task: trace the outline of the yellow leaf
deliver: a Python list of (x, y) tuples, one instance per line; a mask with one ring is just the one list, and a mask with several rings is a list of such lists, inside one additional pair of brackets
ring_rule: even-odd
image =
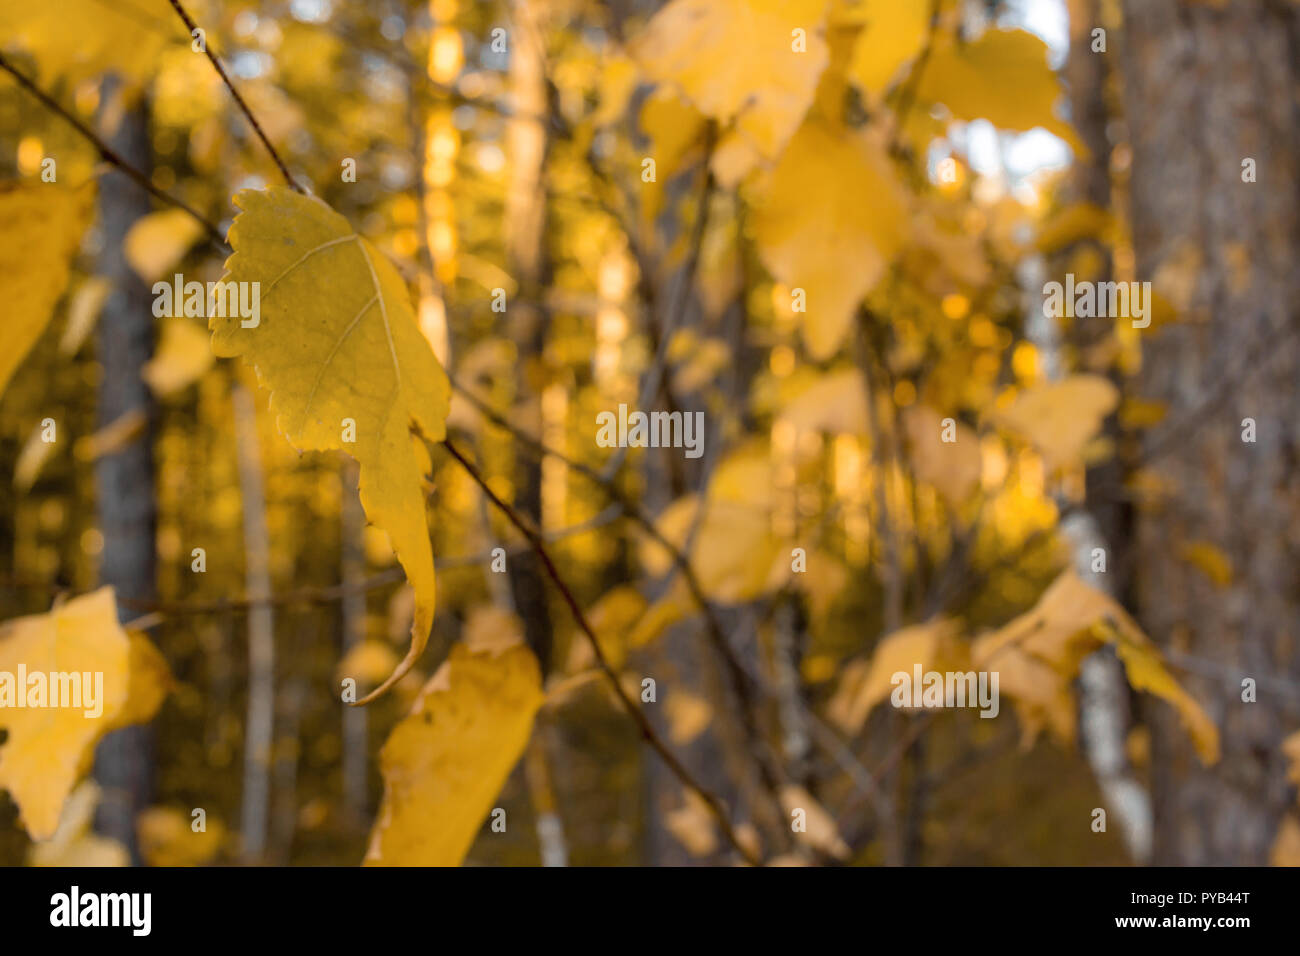
[(1071, 204), (1058, 211), (1042, 225), (1037, 234), (1034, 244), (1040, 253), (1051, 254), (1085, 238), (1100, 238), (1113, 226), (1110, 213), (1093, 203), (1080, 201)]
[(112, 289), (112, 285), (108, 280), (101, 277), (91, 277), (82, 282), (71, 296), (68, 306), (66, 325), (59, 344), (60, 352), (65, 356), (75, 355), (94, 327), (106, 298)]
[(410, 713), (395, 728), (379, 755), (386, 789), (365, 860), (367, 865), (428, 866), (457, 866), (463, 860), (500, 789), (528, 742), (535, 713), (543, 701), (538, 663), (529, 649), (519, 645), (497, 656), (488, 651), (474, 653), (459, 643), (424, 689)]
[(481, 605), (471, 610), (465, 625), (462, 641), (472, 653), (486, 653), (496, 656), (524, 643), (523, 624), (516, 614), (494, 605)]
[(1300, 867), (1300, 823), (1295, 812), (1291, 811), (1283, 816), (1275, 841), (1270, 854), (1270, 866)]
[(178, 209), (170, 209), (143, 216), (130, 227), (123, 242), (124, 254), (131, 267), (143, 281), (151, 283), (169, 273), (185, 254), (204, 233), (203, 228), (192, 216)]
[(972, 430), (954, 420), (953, 428), (954, 442), (944, 441), (944, 416), (928, 406), (914, 405), (903, 410), (903, 423), (908, 437), (910, 460), (917, 479), (934, 486), (949, 504), (960, 505), (979, 484), (982, 472), (982, 460), (978, 438)]
[(128, 632), (128, 667), (126, 700), (116, 715), (109, 720), (106, 732), (152, 720), (175, 684), (168, 664), (155, 645), (140, 631), (132, 630)]
[(349, 677), (357, 681), (358, 685), (372, 686), (381, 682), (391, 673), (398, 663), (398, 657), (385, 642), (373, 640), (364, 640), (354, 645), (339, 663), (336, 669), (336, 678), (340, 681)]
[(95, 835), (92, 829), (94, 811), (101, 798), (102, 791), (94, 781), (84, 780), (65, 802), (56, 832), (47, 840), (35, 842), (29, 850), (29, 865), (40, 867), (124, 867), (130, 865), (130, 854), (118, 841)]
[[(624, 585), (612, 589), (600, 598), (588, 613), (587, 617), (607, 660), (615, 670), (621, 669), (626, 659), (629, 635), (646, 613), (648, 601), (634, 586)], [(580, 667), (594, 664), (589, 644), (585, 639), (575, 640), (574, 648), (577, 661), (571, 662), (571, 668), (575, 663)]]
[(1045, 469), (1050, 472), (1080, 460), (1089, 441), (1098, 433), (1104, 420), (1119, 404), (1119, 392), (1111, 382), (1101, 376), (1080, 374), (1071, 376), (1063, 381), (1038, 385), (1021, 392), (1008, 409), (994, 411), (993, 420), (1017, 433), (1037, 447), (1043, 456)]
[(933, 670), (962, 670), (963, 652), (957, 638), (960, 631), (959, 622), (946, 618), (936, 618), (924, 624), (906, 627), (880, 640), (869, 662), (855, 661), (844, 668), (840, 684), (828, 705), (828, 714), (835, 723), (847, 732), (855, 733), (860, 730), (876, 705), (889, 697), (893, 689), (893, 676), (901, 671), (911, 678), (918, 664), (923, 672)]
[(641, 647), (652, 642), (668, 628), (689, 616), (696, 608), (684, 579), (677, 575), (667, 592), (646, 609), (630, 629), (626, 640), (629, 648)]
[[(71, 600), (49, 612), (11, 620), (0, 631), (0, 724), (9, 734), (0, 748), (0, 786), (8, 790), (19, 808), (23, 825), (34, 840), (48, 839), (56, 830), (62, 807), (99, 740), (127, 701), (130, 640), (118, 622), (113, 589), (106, 587)], [(88, 700), (81, 687), (87, 673), (91, 676), (87, 688), (94, 700)], [(55, 680), (51, 687), (51, 673), (69, 680)], [(27, 674), (25, 687), (18, 682)], [(75, 689), (69, 682), (76, 675)], [(39, 686), (32, 681), (39, 674)]]
[[(410, 650), (390, 677), (358, 703), (375, 699), (409, 671), (425, 648), (432, 624), (436, 595), (433, 557), (428, 530), (419, 455), (409, 430), (415, 424), (430, 441), (443, 438), (449, 399), (448, 380), (419, 328), (406, 287), (392, 265), (325, 203), (280, 186), (261, 191), (244, 189), (234, 198), (241, 211), (228, 233), (234, 253), (227, 262), (227, 281), (260, 283), (260, 323), (245, 329), (239, 316), (210, 318), (214, 352), (221, 356), (241, 356), (257, 369), (260, 382), (269, 389), (279, 428), (297, 449), (346, 451), (360, 462), (360, 496), (367, 518), (387, 533), (417, 597)], [(355, 442), (343, 442), (345, 419), (355, 423)]]
[[(16, 47), (31, 53), (37, 61), (40, 76), (47, 79), (61, 78), (73, 83), (110, 71), (137, 83), (150, 75), (159, 54), (168, 43), (169, 32), (155, 24), (141, 25), (141, 12), (133, 5), (104, 3), (99, 0), (61, 0), (57, 3), (11, 3), (0, 7), (0, 37), (5, 47)], [(186, 36), (183, 28), (172, 35)], [(75, 42), (70, 42), (75, 28)]]
[[(1212, 765), (1219, 757), (1218, 729), (1168, 672), (1160, 652), (1126, 611), (1109, 596), (1087, 585), (1074, 570), (1066, 570), (1047, 589), (1034, 607), (992, 634), (981, 637), (972, 648), (972, 657), (978, 667), (1000, 671), (1004, 661), (1014, 661), (1020, 653), (1045, 666), (1056, 678), (1056, 682), (1073, 680), (1083, 659), (1107, 641), (1114, 644), (1132, 686), (1163, 698), (1176, 708), (1203, 763)], [(1015, 680), (1001, 687), (1014, 696), (1033, 682), (1026, 680)], [(1044, 685), (1054, 683), (1044, 670), (1036, 675)]]
[(803, 430), (814, 430), (834, 433), (863, 434), (868, 431), (868, 413), (866, 387), (861, 373), (855, 369), (844, 369), (827, 373), (818, 378), (780, 411), (779, 419)]
[(1197, 568), (1203, 574), (1218, 588), (1225, 588), (1232, 584), (1234, 577), (1234, 572), (1231, 560), (1222, 550), (1210, 542), (1201, 540), (1184, 542), (1178, 546), (1177, 553), (1180, 558)]
[(687, 745), (706, 729), (712, 717), (712, 708), (708, 700), (684, 690), (675, 690), (664, 702), (669, 725), (669, 734), (673, 743), (682, 746)]
[(1300, 788), (1300, 731), (1296, 731), (1283, 740), (1281, 749), (1288, 761), (1287, 778), (1294, 785)]
[[(670, 505), (657, 520), (656, 526), (663, 536), (679, 548), (685, 547), (687, 537), (694, 528), (693, 545), (689, 553), (690, 563), (706, 596), (724, 603), (739, 603), (752, 600), (767, 590), (768, 578), (777, 550), (777, 543), (771, 534), (767, 514), (744, 505), (722, 500), (707, 502), (703, 517), (695, 528), (700, 504), (697, 495), (687, 495)], [(648, 537), (641, 548), (641, 559), (649, 574), (656, 576), (666, 573), (673, 564), (668, 551)]]
[(968, 121), (983, 118), (998, 128), (1021, 131), (1041, 127), (1067, 141), (1077, 153), (1086, 152), (1071, 126), (1056, 116), (1053, 108), (1061, 93), (1060, 85), (1048, 62), (1046, 44), (1029, 31), (989, 29), (973, 42), (966, 42), (946, 31), (938, 34), (918, 87), (918, 97), (923, 101), (944, 103), (956, 119)]
[(821, 804), (803, 787), (787, 785), (780, 790), (781, 802), (793, 821), (795, 811), (802, 811), (804, 829), (794, 831), (795, 838), (836, 859), (848, 859), (851, 851), (838, 832), (834, 820)]
[(55, 441), (46, 441), (42, 439), (46, 430), (44, 426), (38, 423), (24, 444), (15, 463), (13, 477), (13, 485), (19, 492), (26, 492), (33, 486), (42, 469), (58, 445)]
[[(812, 102), (818, 78), (828, 63), (828, 49), (821, 34), (828, 0), (674, 0), (656, 14), (633, 44), (632, 54), (650, 80), (673, 83), (698, 110), (724, 124), (734, 123), (736, 133), (763, 158), (774, 159), (798, 126)], [(793, 30), (804, 30), (806, 50), (795, 53)]]
[(930, 21), (930, 0), (866, 0), (857, 15), (866, 22), (855, 44), (848, 70), (850, 78), (864, 91), (877, 95), (883, 93), (900, 74), (902, 67), (916, 56), (923, 47)]
[(201, 378), (214, 363), (209, 337), (200, 326), (188, 319), (173, 317), (163, 321), (161, 338), (154, 355), (142, 369), (142, 377), (154, 392), (160, 395), (168, 395), (186, 388)]
[(5, 347), (0, 352), (0, 394), (4, 391), (19, 366), (42, 335), (68, 282), (70, 262), (84, 233), (94, 198), (92, 189), (71, 190), (47, 183), (9, 183), (0, 185), (0, 300), (5, 303)]
[(206, 818), (204, 830), (195, 832), (190, 814), (183, 810), (167, 807), (151, 807), (142, 812), (137, 819), (136, 828), (142, 857), (148, 865), (170, 867), (192, 867), (206, 865), (219, 851), (225, 836), (225, 828), (218, 819)]
[(900, 247), (905, 231), (905, 198), (880, 143), (866, 135), (832, 128), (812, 119), (799, 130), (781, 157), (770, 179), (756, 197), (753, 228), (762, 262), (780, 282), (805, 291), (807, 312), (803, 326), (804, 339), (814, 359), (824, 359), (835, 353), (849, 330), (859, 301), (878, 283)]
[(718, 839), (715, 819), (703, 801), (693, 792), (687, 791), (683, 805), (664, 815), (664, 826), (686, 849), (692, 856), (700, 857), (708, 856), (715, 852), (718, 846)]

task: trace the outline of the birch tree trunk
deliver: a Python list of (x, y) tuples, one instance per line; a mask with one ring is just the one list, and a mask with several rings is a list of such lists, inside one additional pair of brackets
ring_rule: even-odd
[[(155, 404), (140, 372), (153, 353), (154, 331), (149, 290), (124, 259), (124, 239), (132, 224), (151, 211), (149, 195), (116, 171), (103, 177), (99, 184), (99, 210), (102, 238), (98, 272), (114, 286), (100, 315), (97, 332), (98, 355), (102, 370), (98, 397), (97, 424), (100, 429), (127, 415), (144, 414), (148, 425), (135, 438), (96, 460), (97, 514), (104, 542), (100, 565), (101, 583), (113, 586), (119, 599), (150, 600), (156, 596), (156, 508), (152, 446)], [(104, 792), (96, 817), (99, 831), (128, 847), (134, 861), (139, 862), (134, 818), (148, 805), (153, 787), (152, 732), (148, 726), (133, 726), (108, 735), (96, 751), (95, 776)], [(151, 164), (148, 112), (143, 103), (127, 109), (109, 139), (110, 145), (132, 165), (148, 174)], [(114, 83), (106, 81), (103, 102), (113, 102)], [(119, 604), (119, 616), (125, 620), (137, 614)]]
[[(1132, 145), (1131, 203), (1138, 280), (1156, 280), (1182, 311), (1177, 324), (1143, 331), (1142, 395), (1168, 404), (1167, 419), (1145, 437), (1148, 463), (1169, 491), (1138, 517), (1135, 581), (1138, 611), (1149, 633), (1168, 649), (1200, 659), (1199, 674), (1186, 676), (1187, 685), (1221, 730), (1223, 755), (1217, 767), (1202, 768), (1169, 708), (1156, 704), (1152, 778), (1156, 812), (1155, 861), (1162, 864), (1221, 865), (1266, 863), (1282, 814), (1296, 797), (1286, 780), (1279, 742), (1297, 723), (1294, 698), (1281, 698), (1270, 679), (1300, 679), (1300, 595), (1296, 571), (1300, 548), (1300, 499), (1296, 469), (1300, 454), (1300, 359), (1294, 338), (1299, 272), (1300, 140), (1296, 95), (1300, 71), (1300, 26), (1295, 5), (1265, 0), (1232, 0), (1219, 6), (1162, 0), (1125, 0), (1125, 102)], [(1234, 573), (1230, 585), (1218, 589), (1179, 553), (1186, 543), (1209, 541), (1230, 560)], [(1244, 678), (1259, 682), (1257, 703), (1242, 702)], [(1243, 441), (1243, 418), (1255, 422), (1255, 442)], [(1243, 182), (1246, 159), (1254, 161), (1257, 182)]]

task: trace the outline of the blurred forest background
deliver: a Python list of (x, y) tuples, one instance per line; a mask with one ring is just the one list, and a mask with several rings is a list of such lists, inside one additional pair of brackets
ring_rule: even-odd
[[(44, 634), (83, 655), (114, 653), (117, 719), (39, 721), (0, 710), (0, 863), (523, 864), (1300, 864), (1300, 357), (1296, 345), (1300, 244), (1299, 5), (1280, 0), (187, 0), (0, 0), (0, 388), (0, 670), (13, 668)], [(155, 281), (219, 279), (231, 250), (255, 263), (254, 238), (294, 236), (303, 203), (288, 181), (325, 201), (396, 269), (416, 336), (392, 356), (419, 368), (429, 350), (452, 379), (445, 432), (467, 468), (426, 424), (418, 486), (438, 574), (429, 644), (408, 674), (364, 708), (339, 699), (353, 681), (364, 695), (392, 674), (432, 612), (432, 586), (390, 542), (423, 532), (360, 504), (356, 461), (315, 441), (288, 440), (252, 367), (270, 376), (266, 353), (218, 359), (204, 317), (155, 314)], [(1001, 712), (892, 708), (889, 675), (922, 670), (998, 670)], [(598, 446), (596, 415), (619, 408), (704, 413), (704, 451)], [(1147, 316), (1045, 311), (1048, 282), (1151, 282)], [(264, 281), (262, 341), (291, 342), (344, 296), (323, 290), (273, 307)], [(543, 541), (552, 571), (475, 475)]]

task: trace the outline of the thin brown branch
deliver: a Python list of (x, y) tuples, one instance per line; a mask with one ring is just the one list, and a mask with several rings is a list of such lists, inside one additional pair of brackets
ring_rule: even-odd
[(23, 88), (43, 105), (73, 127), (78, 133), (95, 147), (101, 158), (119, 170), (139, 186), (160, 201), (184, 211), (203, 227), (215, 244), (229, 250), (219, 229), (198, 212), (182, 200), (156, 187), (149, 178), (123, 158), (78, 118), (41, 89), (30, 79), (21, 72), (4, 56), (0, 54), (0, 68), (11, 75)]
[(761, 859), (740, 840), (719, 798), (697, 781), (658, 734), (643, 712), (627, 693), (601, 647), (595, 633), (574, 596), (559, 574), (540, 536), (514, 509), (494, 492), (478, 470), (448, 439), (441, 443), (478, 485), (488, 499), (528, 540), (580, 629), (588, 640), (598, 666), (608, 679), (621, 704), (637, 726), (642, 736), (663, 760), (682, 785), (702, 799), (713, 814), (726, 838), (751, 865), (762, 865)]
[[(286, 183), (295, 191), (301, 193), (305, 192), (294, 180), (287, 167), (249, 107), (235, 87), (220, 61), (212, 51), (209, 42), (202, 42), (202, 51), (211, 63), (238, 106), (254, 130), (278, 168)], [(170, 4), (187, 26), (192, 37), (200, 29), (178, 0), (169, 0)]]

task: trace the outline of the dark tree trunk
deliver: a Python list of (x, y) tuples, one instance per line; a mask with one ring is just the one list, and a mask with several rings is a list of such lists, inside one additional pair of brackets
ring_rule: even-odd
[[(1143, 331), (1142, 396), (1167, 403), (1167, 418), (1147, 435), (1144, 457), (1169, 490), (1139, 516), (1134, 584), (1138, 610), (1151, 636), (1198, 670), (1185, 683), (1221, 730), (1223, 755), (1217, 766), (1202, 769), (1169, 707), (1157, 706), (1153, 747), (1155, 862), (1163, 864), (1266, 864), (1281, 816), (1296, 796), (1287, 783), (1279, 741), (1296, 726), (1296, 701), (1282, 686), (1300, 680), (1300, 477), (1300, 358), (1295, 341), (1300, 153), (1296, 92), (1300, 71), (1296, 6), (1269, 0), (1233, 0), (1220, 7), (1167, 0), (1125, 0), (1125, 107), (1132, 144), (1131, 203), (1138, 278), (1147, 281), (1180, 260), (1189, 279), (1177, 324)], [(1231, 559), (1232, 583), (1219, 589), (1179, 553), (1182, 544), (1208, 540)], [(1242, 702), (1242, 679), (1258, 681), (1258, 703)], [(1257, 182), (1243, 182), (1242, 162), (1249, 157), (1257, 164)], [(1257, 423), (1256, 443), (1242, 441), (1245, 418)]]
[[(151, 210), (149, 196), (119, 172), (104, 176), (100, 182), (101, 250), (98, 271), (114, 285), (98, 322), (98, 355), (102, 370), (98, 399), (97, 422), (101, 428), (129, 414), (144, 412), (149, 425), (130, 442), (96, 460), (98, 517), (103, 539), (101, 582), (113, 586), (119, 599), (148, 600), (155, 596), (155, 547), (156, 513), (152, 444), (155, 405), (140, 372), (153, 353), (154, 333), (150, 291), (124, 260), (124, 237), (133, 223)], [(152, 733), (148, 727), (138, 725), (106, 736), (96, 753), (95, 776), (104, 790), (96, 821), (100, 831), (127, 846), (138, 863), (135, 816), (149, 804), (152, 788)], [(131, 164), (148, 174), (151, 166), (147, 110), (142, 105), (126, 111), (109, 143)], [(119, 615), (124, 622), (139, 613), (119, 603)]]

